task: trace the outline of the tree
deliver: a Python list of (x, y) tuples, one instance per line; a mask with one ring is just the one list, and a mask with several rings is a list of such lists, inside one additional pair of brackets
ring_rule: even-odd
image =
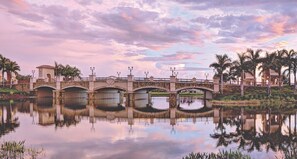
[(76, 77), (79, 77), (80, 78), (81, 71), (78, 68), (74, 67), (71, 66), (67, 64), (66, 66), (65, 66), (61, 64), (57, 64), (59, 63), (55, 62), (55, 75), (57, 76), (61, 75), (65, 77), (66, 80), (72, 80)]
[(237, 75), (241, 77), (241, 83), (240, 81), (241, 88), (240, 86), (241, 90), (241, 96), (245, 95), (244, 94), (244, 77), (245, 71), (247, 71), (249, 67), (247, 66), (249, 66), (247, 60), (246, 62), (246, 57), (244, 53), (243, 54), (239, 54), (238, 52), (237, 56), (238, 54), (238, 60), (234, 61), (233, 65), (232, 67), (236, 70), (235, 73)]
[(258, 65), (260, 61), (260, 54), (262, 51), (263, 50), (259, 49), (255, 51), (251, 49), (247, 49), (246, 54), (247, 52), (246, 57), (250, 66), (250, 68), (251, 72), (254, 77), (254, 86), (256, 86), (256, 70)]
[(7, 62), (5, 66), (6, 70), (5, 71), (7, 74), (7, 79), (10, 84), (10, 88), (11, 86), (12, 83), (11, 82), (12, 77), (12, 73), (16, 74), (17, 76), (18, 72), (16, 71), (20, 71), (20, 66), (14, 61), (11, 61)]
[(216, 58), (217, 62), (211, 63), (209, 67), (213, 67), (216, 71), (217, 75), (220, 76), (220, 84), (221, 88), (220, 89), (222, 95), (223, 93), (223, 75), (226, 69), (230, 67), (232, 65), (231, 60), (226, 54), (222, 55), (216, 55)]
[(6, 65), (10, 60), (9, 59), (5, 57), (0, 54), (0, 69), (2, 72), (2, 84), (4, 87), (4, 74), (6, 71)]
[[(296, 52), (292, 49), (290, 51), (286, 51), (285, 53), (284, 62), (285, 66), (289, 67), (285, 70), (288, 72), (288, 76), (287, 74), (289, 81), (289, 85), (291, 85), (291, 76), (290, 78), (291, 74), (292, 69), (293, 71), (294, 65), (294, 57), (296, 56)], [(295, 80), (294, 83), (295, 85)]]
[(267, 91), (268, 95), (271, 95), (271, 87), (270, 89), (271, 83), (270, 74), (270, 70), (275, 70), (275, 68), (276, 54), (274, 53), (270, 54), (267, 52), (266, 51), (265, 57), (261, 58), (260, 60), (261, 64), (258, 69), (260, 70), (260, 74), (264, 74), (268, 75), (269, 79), (268, 80)]
[(278, 75), (279, 81), (278, 79), (279, 88), (281, 88), (282, 84), (282, 77), (283, 79), (282, 72), (282, 68), (285, 64), (284, 55), (289, 53), (288, 52), (288, 51), (284, 49), (283, 50), (279, 50), (274, 54), (276, 54), (274, 63), (275, 65), (275, 71), (279, 72), (278, 73)]

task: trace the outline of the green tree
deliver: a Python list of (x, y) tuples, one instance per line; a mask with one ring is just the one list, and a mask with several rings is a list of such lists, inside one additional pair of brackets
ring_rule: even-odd
[(4, 82), (5, 78), (4, 80), (4, 74), (6, 71), (6, 65), (10, 60), (2, 55), (0, 53), (0, 69), (2, 72), (2, 83), (3, 87), (4, 85), (5, 80)]
[(251, 49), (247, 49), (246, 54), (247, 52), (246, 56), (248, 63), (249, 63), (251, 72), (254, 77), (254, 86), (256, 86), (256, 70), (258, 65), (260, 61), (260, 54), (262, 51), (263, 50), (259, 49), (255, 51)]
[(274, 53), (268, 54), (270, 53), (266, 52), (265, 57), (261, 58), (260, 60), (261, 64), (258, 69), (260, 70), (260, 74), (266, 74), (269, 78), (267, 87), (267, 91), (268, 95), (271, 95), (271, 85), (270, 70), (274, 70), (276, 69), (275, 64), (276, 58), (276, 54)]
[[(288, 82), (290, 86), (291, 84), (291, 71), (293, 70), (294, 66), (294, 59), (295, 61), (294, 57), (296, 56), (296, 52), (292, 49), (289, 51), (287, 51), (285, 52), (284, 63), (285, 66), (288, 67), (284, 72), (288, 72), (287, 76), (288, 78)], [(295, 85), (295, 80), (294, 83)]]
[(14, 61), (8, 61), (5, 66), (5, 71), (7, 74), (7, 79), (10, 85), (11, 88), (12, 73), (16, 74), (17, 76), (18, 72), (19, 70), (20, 72), (20, 66)]
[(220, 84), (221, 88), (220, 89), (222, 95), (223, 93), (223, 85), (224, 81), (223, 79), (223, 75), (227, 68), (229, 68), (232, 64), (231, 59), (227, 56), (229, 55), (225, 54), (223, 55), (216, 55), (216, 59), (218, 61), (213, 63), (208, 67), (213, 67), (216, 71), (217, 74), (220, 78)]
[(284, 61), (285, 57), (284, 59), (285, 54), (288, 54), (288, 51), (284, 49), (283, 50), (279, 50), (275, 53), (276, 55), (274, 63), (275, 67), (275, 71), (279, 72), (278, 73), (278, 80), (279, 88), (283, 87), (282, 86), (282, 80), (283, 78), (282, 73), (282, 69), (285, 64), (285, 59)]
[(240, 76), (241, 79), (240, 84), (241, 92), (241, 96), (245, 95), (244, 94), (244, 77), (245, 71), (248, 71), (249, 67), (248, 62), (246, 60), (247, 58), (243, 52), (243, 54), (239, 54), (238, 52), (237, 57), (238, 55), (238, 60), (237, 60), (233, 62), (233, 66), (232, 67), (234, 68), (235, 72), (236, 75)]

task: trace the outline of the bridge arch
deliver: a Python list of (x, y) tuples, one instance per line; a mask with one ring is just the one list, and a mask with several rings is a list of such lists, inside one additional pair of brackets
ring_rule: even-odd
[(166, 88), (162, 87), (154, 86), (143, 86), (145, 87), (141, 87), (134, 89), (133, 88), (133, 92), (135, 92), (141, 90), (149, 90), (158, 89), (163, 90), (167, 92), (171, 91), (170, 90)]
[(177, 94), (178, 93), (183, 90), (192, 89), (196, 89), (204, 91), (208, 91), (212, 93), (213, 93), (214, 90), (210, 88), (199, 86), (200, 87), (190, 86), (186, 86), (188, 87), (184, 87), (177, 89), (176, 90)]
[(39, 85), (41, 86), (34, 87), (33, 90), (38, 90), (40, 88), (51, 88), (51, 89), (55, 90), (57, 89), (53, 86), (47, 85)]
[(75, 88), (86, 90), (88, 90), (88, 88), (81, 86), (66, 86), (68, 87), (63, 87), (62, 90), (70, 89)]
[(96, 87), (95, 86), (94, 91), (98, 91), (108, 89), (114, 89), (124, 91), (128, 91), (126, 90), (128, 89), (117, 86), (104, 86), (102, 87)]

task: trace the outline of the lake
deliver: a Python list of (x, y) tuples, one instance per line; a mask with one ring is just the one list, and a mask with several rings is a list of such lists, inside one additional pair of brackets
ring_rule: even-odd
[(0, 113), (1, 117), (1, 142), (13, 140), (19, 141), (25, 140), (27, 146), (31, 147), (44, 148), (46, 154), (43, 158), (58, 159), (83, 159), (99, 158), (103, 159), (138, 158), (169, 159), (181, 158), (192, 152), (218, 152), (224, 150), (238, 150), (255, 158), (269, 159), (283, 156), (281, 151), (296, 147), (296, 106), (283, 106), (239, 107), (217, 107), (205, 106), (206, 102), (193, 96), (179, 97), (178, 101), (179, 107), (170, 109), (168, 97), (158, 97), (143, 95), (139, 95), (134, 102), (134, 106), (126, 106), (126, 101), (119, 96), (105, 95), (90, 103), (85, 97), (69, 98), (58, 104), (51, 98), (40, 98), (35, 100), (19, 101), (2, 101)]

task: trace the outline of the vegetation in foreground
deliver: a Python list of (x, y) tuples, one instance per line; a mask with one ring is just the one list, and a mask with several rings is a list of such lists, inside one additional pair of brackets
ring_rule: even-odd
[(193, 152), (188, 155), (182, 158), (185, 159), (250, 159), (252, 158), (248, 155), (243, 154), (239, 151), (233, 151), (229, 150), (231, 151), (221, 151), (218, 153), (203, 153), (199, 152), (197, 153), (193, 153)]
[(34, 159), (41, 158), (41, 156), (44, 156), (44, 151), (43, 149), (29, 148), (25, 147), (25, 141), (18, 141), (20, 142), (14, 141), (6, 141), (8, 142), (4, 142), (1, 144), (0, 153), (0, 159), (26, 159), (24, 158)]

